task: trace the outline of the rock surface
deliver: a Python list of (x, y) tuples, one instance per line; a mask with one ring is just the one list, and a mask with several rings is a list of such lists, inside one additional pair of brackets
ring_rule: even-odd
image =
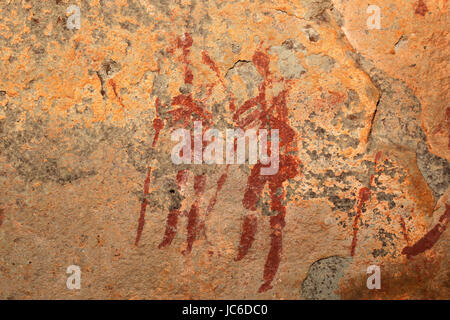
[[(0, 196), (0, 299), (449, 299), (448, 269), (450, 202), (450, 141), (448, 1), (415, 1), (373, 0), (381, 12), (380, 30), (368, 27), (367, 0), (234, 1), (156, 0), (64, 1), (6, 1), (0, 4)], [(192, 131), (197, 120), (207, 129), (280, 129), (279, 171), (273, 176), (260, 176), (261, 164), (174, 164), (170, 155), (175, 144), (170, 135), (180, 127)], [(81, 290), (68, 290), (66, 268), (72, 264), (81, 268)], [(368, 266), (381, 267), (381, 289), (369, 290), (366, 284)], [(68, 29), (73, 13), (66, 10), (73, 3), (80, 7), (80, 28)]]

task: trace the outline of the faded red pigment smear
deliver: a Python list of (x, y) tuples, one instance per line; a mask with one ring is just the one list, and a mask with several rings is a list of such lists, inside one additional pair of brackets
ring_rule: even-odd
[[(153, 127), (155, 131), (155, 135), (152, 143), (152, 147), (156, 147), (155, 146), (159, 137), (160, 132), (164, 127), (164, 122), (157, 116), (153, 121)], [(159, 98), (156, 98), (155, 104), (156, 114), (159, 114), (160, 102)]]
[[(243, 129), (257, 125), (261, 128), (275, 128), (279, 129), (280, 143), (279, 147), (281, 151), (280, 158), (279, 170), (276, 174), (264, 176), (260, 174), (262, 166), (259, 161), (252, 169), (247, 184), (242, 204), (246, 210), (255, 211), (263, 189), (266, 183), (268, 183), (271, 202), (271, 210), (279, 213), (270, 217), (271, 233), (271, 244), (264, 268), (263, 278), (264, 282), (259, 289), (260, 293), (272, 288), (271, 284), (277, 272), (281, 260), (282, 248), (282, 230), (285, 225), (286, 208), (283, 204), (284, 192), (278, 193), (284, 182), (295, 177), (298, 173), (299, 163), (294, 157), (288, 154), (290, 145), (294, 142), (295, 132), (288, 124), (287, 90), (281, 91), (277, 96), (273, 98), (270, 108), (266, 98), (266, 86), (272, 82), (269, 71), (270, 57), (266, 54), (257, 50), (253, 56), (252, 60), (264, 80), (260, 86), (258, 96), (247, 101), (234, 113), (233, 120)], [(241, 260), (247, 254), (253, 243), (257, 229), (257, 217), (253, 214), (248, 214), (244, 219), (238, 254), (235, 260)], [(249, 109), (254, 109), (243, 120), (239, 117), (244, 114), (248, 113)]]
[(450, 107), (447, 107), (446, 112), (446, 120), (448, 132), (449, 132), (448, 137), (448, 150), (450, 150)]
[[(210, 69), (214, 71), (222, 86), (226, 93), (228, 91), (226, 87), (225, 83), (220, 73), (220, 71), (217, 65), (214, 60), (210, 57), (206, 51), (202, 51), (202, 59), (203, 63), (207, 65)], [(235, 109), (235, 100), (230, 90), (229, 95), (229, 101), (230, 99), (229, 108), (232, 111), (236, 110)], [(211, 92), (210, 91), (209, 96), (211, 95), (212, 89), (215, 85), (215, 83), (213, 83), (210, 88)]]
[[(202, 51), (202, 62), (206, 65), (213, 71), (215, 72), (216, 76), (224, 89), (227, 91), (226, 88), (223, 78), (221, 76), (220, 71), (214, 60), (210, 57), (206, 51)], [(213, 87), (214, 88), (216, 84), (215, 82), (213, 83), (208, 85), (209, 87), (209, 92), (208, 97), (211, 95)], [(230, 95), (230, 100), (233, 101), (233, 100)]]
[(382, 151), (378, 151), (376, 154), (375, 159), (375, 170), (378, 163), (382, 156)]
[[(176, 234), (177, 229), (178, 219), (180, 212), (178, 208), (175, 208), (170, 211), (167, 219), (164, 237), (162, 241), (157, 248), (162, 248), (171, 244)], [(182, 187), (184, 187), (187, 181), (187, 170), (179, 170), (176, 178), (178, 191), (181, 191)]]
[(413, 257), (426, 251), (432, 248), (439, 239), (442, 234), (445, 230), (447, 226), (448, 221), (450, 218), (450, 204), (446, 204), (446, 210), (444, 214), (440, 217), (439, 221), (434, 228), (433, 228), (423, 237), (413, 245), (405, 247), (402, 251), (402, 254), (405, 254), (409, 258)]
[(192, 250), (193, 244), (197, 237), (199, 231), (198, 224), (199, 202), (203, 193), (205, 189), (206, 183), (206, 175), (199, 175), (194, 177), (194, 182), (195, 200), (193, 205), (192, 205), (188, 215), (187, 234), (187, 248), (183, 252), (183, 254), (189, 254)]
[(260, 74), (262, 74), (264, 78), (268, 79), (269, 73), (269, 69), (270, 59), (268, 55), (262, 52), (258, 51), (253, 55), (252, 61), (255, 65)]
[[(213, 196), (210, 200), (208, 204), (204, 219), (200, 224), (199, 229), (203, 232), (206, 238), (206, 231), (205, 224), (208, 217), (211, 212), (216, 204), (218, 195), (224, 184), (227, 178), (228, 174), (229, 165), (227, 165), (223, 173), (217, 182), (217, 186), (215, 192)], [(206, 51), (202, 51), (202, 62), (215, 72), (218, 79), (225, 91), (228, 91), (215, 61), (210, 57)], [(233, 111), (235, 110), (235, 106), (234, 99), (231, 92), (229, 92), (229, 98), (230, 102), (229, 105), (229, 109)], [(207, 84), (208, 89), (208, 93), (205, 99), (205, 101), (212, 95), (212, 91), (216, 84), (217, 83)], [(204, 141), (204, 147), (208, 144)], [(207, 119), (207, 117), (203, 117)]]
[(193, 114), (197, 115), (201, 118), (205, 120), (210, 120), (212, 117), (210, 113), (206, 110), (204, 110), (200, 103), (194, 101), (191, 94), (187, 95), (180, 95), (173, 98), (171, 104), (174, 106), (178, 105), (182, 107), (169, 111), (169, 113), (173, 116), (173, 120), (175, 123), (181, 120), (184, 127), (186, 127), (191, 123)]
[(189, 33), (185, 33), (184, 36), (184, 40), (180, 37), (177, 38), (177, 48), (178, 48), (182, 49), (183, 53), (181, 58), (185, 65), (185, 75), (184, 82), (187, 84), (192, 84), (193, 79), (193, 75), (192, 72), (189, 67), (190, 62), (189, 59), (190, 50), (193, 43), (193, 40)]
[(351, 256), (354, 256), (356, 246), (357, 242), (357, 235), (359, 227), (358, 226), (358, 220), (360, 219), (362, 212), (362, 208), (364, 204), (364, 203), (368, 201), (371, 193), (369, 189), (366, 187), (364, 187), (359, 190), (359, 201), (357, 209), (357, 213), (354, 220), (353, 227), (353, 238), (351, 246)]
[(141, 237), (145, 221), (146, 208), (148, 204), (148, 201), (147, 196), (149, 192), (150, 181), (151, 177), (151, 166), (148, 170), (147, 176), (144, 182), (144, 198), (142, 201), (141, 206), (140, 217), (139, 215), (137, 234), (135, 242), (135, 246), (137, 246)]
[(122, 108), (122, 109), (126, 109), (125, 105), (123, 104), (122, 100), (119, 96), (117, 92), (117, 90), (116, 83), (112, 80), (114, 79), (111, 79), (110, 78), (109, 83), (111, 86), (115, 95), (115, 96), (117, 99)]
[[(378, 163), (382, 156), (382, 151), (378, 151), (376, 154), (375, 158), (375, 162), (374, 167), (375, 172), (377, 172), (377, 167)], [(373, 174), (371, 174), (370, 178), (369, 187), (372, 186), (374, 178), (375, 178), (375, 175)]]
[(204, 63), (210, 67), (216, 74), (220, 79), (220, 74), (219, 69), (214, 61), (210, 57), (206, 51), (203, 51), (202, 54), (202, 59), (203, 63)]
[(215, 193), (211, 198), (208, 204), (204, 219), (203, 220), (200, 225), (199, 229), (200, 229), (204, 232), (206, 237), (205, 228), (205, 224), (207, 219), (214, 208), (217, 201), (217, 199), (218, 195), (222, 188), (227, 178), (229, 165), (227, 165), (225, 171), (220, 177), (217, 182)]
[[(354, 220), (353, 225), (353, 237), (351, 247), (351, 256), (354, 255), (357, 242), (357, 234), (359, 230), (358, 221), (360, 219), (362, 212), (362, 207), (369, 199), (371, 194), (370, 187), (372, 186), (375, 176), (374, 174), (370, 174), (369, 188), (364, 187), (359, 190), (358, 197), (359, 201), (358, 202), (357, 213)], [(382, 151), (378, 151), (375, 156), (374, 167), (374, 171), (377, 172), (377, 166), (383, 154)]]
[(328, 101), (331, 106), (335, 106), (344, 102), (345, 101), (346, 95), (338, 92), (332, 91), (327, 91), (330, 93), (331, 97), (331, 98), (328, 99)]
[(423, 0), (419, 0), (418, 3), (418, 4), (415, 10), (415, 14), (419, 14), (423, 16), (428, 12), (428, 9), (426, 5)]
[[(202, 62), (205, 64), (212, 70), (216, 73), (216, 77), (217, 77), (224, 88), (225, 90), (225, 86), (223, 80), (220, 76), (220, 72), (216, 64), (210, 57), (206, 51), (202, 51)], [(208, 92), (206, 96), (202, 101), (206, 101), (212, 94), (213, 90), (215, 87), (217, 83), (213, 82), (214, 83), (207, 84), (206, 87), (208, 88)]]
[(408, 245), (409, 239), (408, 241), (408, 236), (405, 222), (403, 218), (403, 217), (400, 216), (400, 223), (403, 235), (406, 242)]

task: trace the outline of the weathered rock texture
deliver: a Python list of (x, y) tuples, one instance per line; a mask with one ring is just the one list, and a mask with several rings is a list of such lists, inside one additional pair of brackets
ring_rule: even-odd
[[(0, 299), (46, 298), (191, 299), (231, 298), (248, 299), (449, 299), (449, 239), (447, 226), (450, 215), (449, 182), (450, 138), (448, 1), (398, 1), (390, 0), (208, 1), (190, 0), (26, 1), (4, 0), (0, 6)], [(280, 130), (280, 169), (274, 176), (259, 176), (260, 165), (173, 165), (171, 133), (178, 128), (193, 129), (194, 120), (202, 121), (205, 128), (276, 128)], [(66, 267), (77, 264), (83, 273), (81, 290), (68, 290)], [(73, 3), (81, 8), (81, 29), (68, 30), (66, 9)], [(368, 290), (366, 269), (372, 264), (381, 268), (381, 290)], [(381, 29), (367, 29), (368, 4), (377, 5), (381, 8)]]

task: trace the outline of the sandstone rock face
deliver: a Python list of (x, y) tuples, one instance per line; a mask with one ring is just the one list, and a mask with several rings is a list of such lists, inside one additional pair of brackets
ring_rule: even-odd
[[(241, 1), (147, 0), (57, 1), (4, 1), (0, 6), (0, 72), (0, 299), (346, 299), (449, 299), (448, 255), (449, 241), (450, 121), (448, 63), (448, 1), (431, 1), (357, 0)], [(174, 164), (172, 153), (177, 143), (171, 136), (181, 128), (194, 133), (199, 123), (203, 131), (214, 129), (225, 134), (227, 129), (279, 130), (279, 168), (274, 174), (262, 175), (263, 163)], [(68, 265), (81, 267), (81, 289), (70, 290), (66, 285)], [(367, 268), (378, 265), (382, 287), (369, 290)], [(369, 5), (379, 8), (379, 29), (376, 24), (376, 10), (368, 12)], [(192, 156), (197, 156), (194, 134)], [(208, 144), (199, 142), (201, 152)]]

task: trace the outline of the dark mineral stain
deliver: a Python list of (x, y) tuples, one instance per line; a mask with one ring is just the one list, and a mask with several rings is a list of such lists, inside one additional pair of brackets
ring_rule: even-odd
[(329, 197), (329, 200), (332, 202), (335, 209), (345, 212), (348, 212), (352, 210), (353, 207), (354, 209), (355, 200), (353, 199), (345, 198), (341, 198), (335, 195), (333, 195)]
[[(40, 181), (45, 182), (52, 181), (62, 185), (84, 178), (90, 177), (97, 174), (97, 168), (90, 166), (87, 160), (89, 156), (102, 145), (108, 139), (112, 139), (111, 135), (126, 135), (126, 131), (101, 124), (96, 124), (89, 128), (77, 124), (70, 128), (63, 128), (60, 135), (50, 135), (49, 131), (53, 129), (48, 117), (44, 115), (35, 115), (25, 111), (19, 107), (5, 109), (6, 118), (0, 121), (0, 150), (7, 160), (26, 181)], [(26, 120), (21, 129), (16, 126), (17, 120), (22, 115), (26, 115)], [(77, 161), (65, 164), (58, 160), (63, 158), (76, 157)], [(25, 151), (17, 152), (22, 150), (27, 146)]]
[(301, 293), (303, 297), (308, 300), (335, 300), (340, 298), (339, 291), (339, 282), (344, 275), (352, 260), (352, 259), (348, 257), (333, 256), (321, 259), (313, 263), (310, 267), (306, 276), (301, 286)]
[(416, 153), (417, 165), (424, 179), (429, 187), (433, 193), (434, 197), (436, 201), (445, 193), (448, 188), (450, 180), (450, 164), (446, 159), (439, 157), (435, 155), (430, 152), (428, 147), (426, 141), (420, 141), (417, 145)]

